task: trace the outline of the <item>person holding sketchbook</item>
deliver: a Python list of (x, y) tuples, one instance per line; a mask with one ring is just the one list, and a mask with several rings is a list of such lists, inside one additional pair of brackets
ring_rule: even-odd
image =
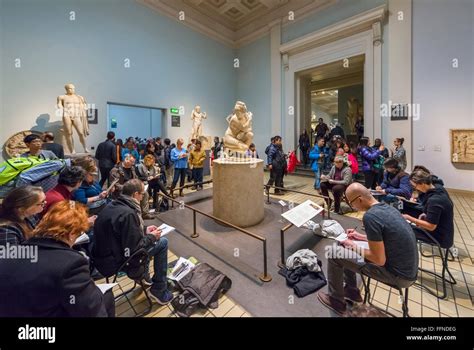
[(37, 252), (31, 259), (4, 259), (0, 265), (0, 317), (115, 317), (114, 297), (110, 289), (104, 295), (91, 278), (89, 267), (89, 261), (79, 252), (72, 248), (77, 238), (89, 228), (90, 224), (87, 219), (87, 208), (83, 205), (68, 200), (64, 200), (52, 206), (35, 229), (31, 238), (22, 245), (25, 250), (33, 250)]
[[(320, 186), (322, 195), (329, 198), (329, 191), (333, 192), (334, 202), (334, 211), (339, 214), (343, 214), (340, 208), (341, 199), (344, 193), (346, 188), (352, 181), (352, 172), (351, 167), (347, 166), (344, 162), (344, 156), (336, 156), (334, 161), (334, 165), (331, 169), (328, 175), (321, 175), (321, 179)], [(329, 205), (329, 199), (326, 199), (326, 200)]]
[(328, 253), (328, 293), (318, 292), (318, 298), (324, 305), (340, 315), (344, 315), (346, 311), (346, 300), (353, 302), (362, 302), (362, 297), (356, 283), (356, 273), (362, 273), (376, 280), (405, 288), (409, 286), (416, 280), (418, 268), (418, 253), (416, 239), (410, 226), (397, 210), (385, 203), (378, 202), (371, 194), (369, 190), (359, 183), (353, 183), (346, 189), (346, 197), (348, 201), (355, 209), (366, 212), (363, 218), (363, 224), (365, 228), (366, 234), (359, 233), (354, 229), (347, 230), (348, 239), (341, 242), (342, 246), (338, 246)]
[[(116, 273), (118, 268), (132, 255), (138, 250), (143, 248), (147, 250), (149, 256), (154, 258), (154, 275), (151, 280), (145, 273), (145, 282), (151, 284), (150, 296), (161, 305), (167, 304), (172, 300), (173, 296), (167, 287), (167, 266), (168, 242), (165, 237), (161, 237), (162, 230), (155, 226), (145, 226), (141, 216), (140, 202), (146, 192), (144, 185), (139, 179), (133, 179), (126, 182), (122, 188), (121, 195), (115, 200), (110, 203), (101, 211), (94, 225), (95, 243), (92, 252), (96, 268), (103, 276), (110, 276)], [(138, 277), (141, 266), (133, 263), (125, 271), (130, 278)], [(144, 269), (148, 272), (148, 262)]]

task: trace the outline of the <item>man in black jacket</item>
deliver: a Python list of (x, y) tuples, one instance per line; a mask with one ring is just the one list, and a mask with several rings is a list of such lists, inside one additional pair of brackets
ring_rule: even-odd
[[(267, 154), (267, 166), (271, 173), (270, 178), (267, 184), (268, 185), (272, 186), (274, 182), (276, 187), (284, 188), (283, 178), (285, 171), (287, 167), (286, 157), (282, 149), (282, 138), (279, 136), (275, 136)], [(276, 196), (284, 193), (279, 189), (275, 189), (274, 193)]]
[(115, 133), (110, 130), (107, 134), (107, 139), (103, 142), (98, 145), (96, 152), (95, 157), (99, 162), (99, 168), (101, 175), (100, 185), (103, 186), (109, 177), (110, 172), (117, 162), (117, 157), (116, 146), (114, 142), (115, 137)]
[(59, 144), (54, 142), (54, 134), (51, 132), (45, 132), (43, 135), (43, 142), (42, 149), (51, 151), (60, 159), (64, 159), (64, 150), (63, 146)]
[[(145, 193), (144, 183), (137, 179), (131, 179), (123, 185), (122, 192), (118, 199), (107, 205), (101, 212), (94, 225), (95, 243), (92, 254), (97, 268), (104, 276), (110, 276), (116, 273), (118, 268), (132, 255), (141, 248), (147, 249), (149, 257), (154, 257), (154, 274), (150, 291), (151, 296), (160, 304), (164, 305), (170, 302), (174, 296), (167, 289), (167, 263), (168, 242), (166, 238), (161, 238), (161, 231), (155, 225), (145, 227), (141, 215), (140, 202)], [(132, 278), (141, 267), (132, 265), (126, 272)]]

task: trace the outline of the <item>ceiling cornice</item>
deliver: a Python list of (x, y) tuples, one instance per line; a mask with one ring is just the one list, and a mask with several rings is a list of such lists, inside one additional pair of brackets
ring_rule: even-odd
[[(177, 21), (196, 31), (228, 46), (236, 49), (246, 45), (266, 35), (270, 32), (272, 26), (277, 25), (285, 26), (295, 23), (304, 19), (311, 15), (336, 4), (339, 0), (315, 0), (311, 3), (299, 8), (289, 3), (281, 7), (271, 11), (257, 18), (246, 22), (244, 19), (244, 24), (240, 29), (234, 30), (214, 20), (209, 16), (204, 15), (188, 4), (180, 1), (176, 6), (172, 6), (159, 0), (135, 0), (140, 4), (145, 6), (159, 13)], [(184, 21), (179, 19), (179, 11), (184, 11), (186, 17)], [(288, 14), (290, 10), (294, 12), (294, 19), (289, 21)], [(234, 6), (238, 9), (240, 5), (237, 1)], [(264, 3), (272, 0), (260, 0)], [(196, 2), (198, 5), (201, 1)]]
[(292, 55), (324, 44), (331, 41), (339, 39), (368, 30), (373, 30), (377, 35), (377, 40), (381, 40), (381, 28), (380, 24), (384, 21), (387, 9), (386, 5), (383, 5), (370, 10), (351, 17), (324, 28), (291, 41), (280, 46), (280, 53), (286, 55)]

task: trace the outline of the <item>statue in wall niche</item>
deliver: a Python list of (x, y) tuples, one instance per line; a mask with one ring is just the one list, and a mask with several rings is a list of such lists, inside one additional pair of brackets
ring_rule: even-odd
[(363, 106), (359, 101), (358, 99), (354, 97), (350, 97), (347, 101), (348, 107), (347, 115), (346, 116), (350, 130), (350, 134), (355, 134), (356, 132), (356, 122), (358, 121), (359, 117), (359, 116), (363, 116)]
[(89, 134), (89, 127), (87, 117), (87, 107), (84, 97), (75, 94), (75, 86), (69, 83), (65, 85), (66, 94), (57, 97), (57, 107), (60, 115), (62, 113), (63, 129), (63, 136), (65, 140), (65, 150), (67, 154), (75, 154), (75, 151), (73, 137), (73, 128), (75, 129), (85, 152), (89, 152), (86, 146), (86, 138)]
[(199, 139), (202, 135), (202, 120), (207, 118), (207, 114), (205, 112), (201, 113), (201, 108), (198, 104), (193, 110), (191, 117), (191, 119), (193, 122), (192, 128), (191, 139), (194, 139), (199, 140)]
[(248, 111), (245, 103), (237, 100), (232, 114), (227, 117), (229, 125), (225, 133), (224, 140), (224, 149), (236, 152), (246, 152), (253, 141), (252, 122), (252, 113)]

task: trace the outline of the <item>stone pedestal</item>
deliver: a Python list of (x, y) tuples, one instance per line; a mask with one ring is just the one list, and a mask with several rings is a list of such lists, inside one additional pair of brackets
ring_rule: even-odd
[(259, 159), (242, 159), (239, 161), (216, 159), (213, 163), (213, 214), (219, 218), (240, 227), (247, 227), (255, 225), (261, 222), (264, 217), (264, 208), (263, 187), (264, 181), (263, 164), (263, 160)]

